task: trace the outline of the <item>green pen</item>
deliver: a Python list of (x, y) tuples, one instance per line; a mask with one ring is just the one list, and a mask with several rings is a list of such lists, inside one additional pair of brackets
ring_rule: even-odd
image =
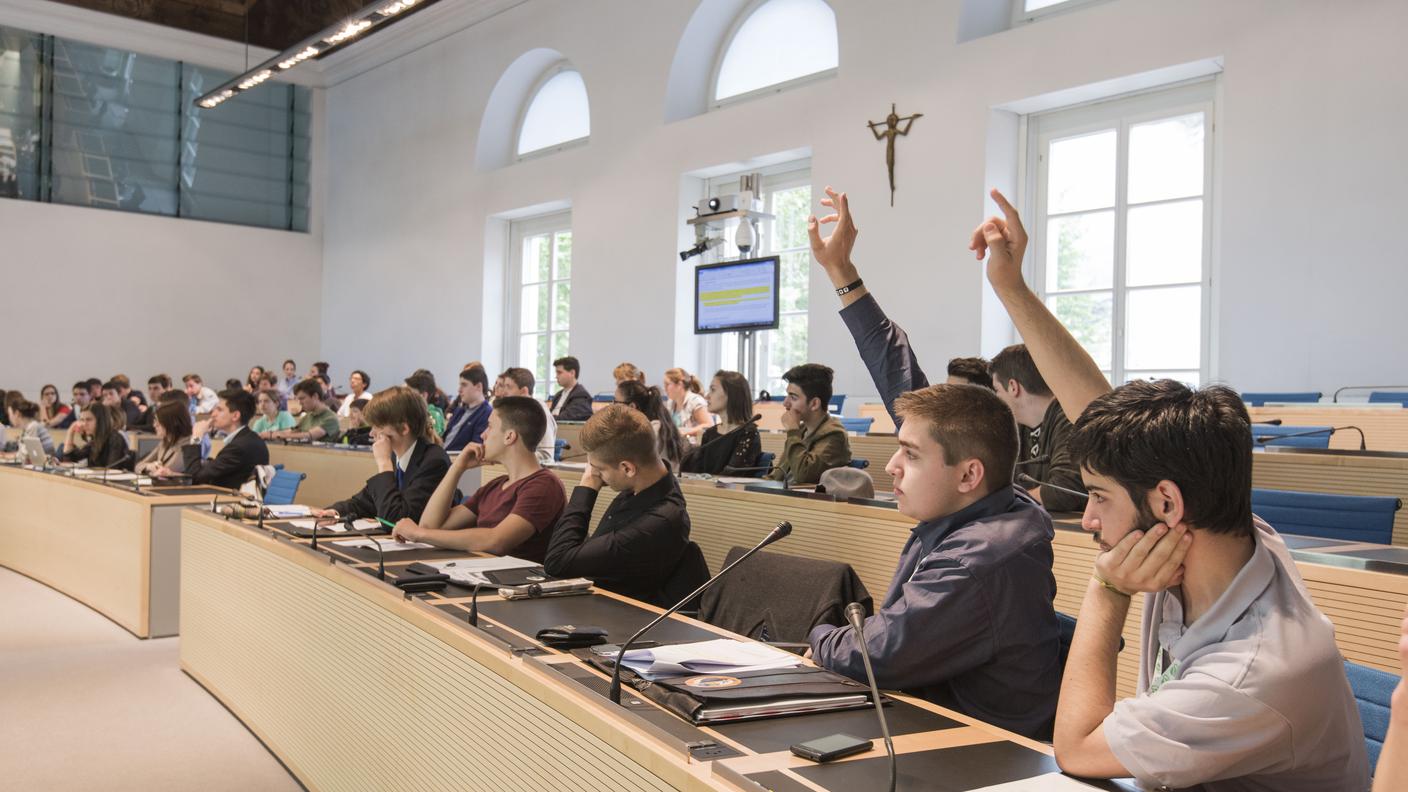
[(388, 529), (395, 529), (395, 524), (381, 517), (374, 517), (380, 524)]

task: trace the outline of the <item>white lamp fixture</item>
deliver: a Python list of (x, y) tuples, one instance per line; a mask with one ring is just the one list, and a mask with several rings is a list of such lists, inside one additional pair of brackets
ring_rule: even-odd
[(205, 110), (215, 108), (238, 93), (251, 89), (279, 74), (296, 67), (307, 60), (324, 57), (365, 35), (412, 11), (432, 5), (438, 0), (389, 0), (371, 8), (362, 10), (302, 41), (201, 96), (196, 103)]

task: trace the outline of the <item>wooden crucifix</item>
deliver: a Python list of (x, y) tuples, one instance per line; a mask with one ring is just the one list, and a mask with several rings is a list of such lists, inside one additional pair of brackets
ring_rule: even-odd
[(897, 136), (907, 136), (914, 120), (923, 116), (922, 112), (903, 117), (898, 116), (893, 102), (891, 111), (883, 122), (868, 122), (867, 125), (877, 140), (886, 140), (886, 160), (891, 196), (891, 206), (894, 206), (895, 178), (895, 141)]

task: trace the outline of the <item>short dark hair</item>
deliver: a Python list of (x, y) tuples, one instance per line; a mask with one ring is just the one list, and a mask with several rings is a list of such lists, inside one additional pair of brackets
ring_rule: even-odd
[(365, 371), (358, 369), (354, 369), (349, 375), (349, 380), (352, 375), (358, 375), (363, 380), (364, 388), (369, 388), (372, 382), (371, 378)]
[(486, 370), (481, 366), (475, 365), (465, 369), (459, 374), (459, 378), (468, 382), (479, 386), (486, 395), (490, 389)]
[(169, 389), (161, 394), (157, 403), (162, 404), (168, 402), (172, 402), (182, 404), (183, 408), (189, 410), (189, 401), (187, 395), (181, 390)]
[(947, 376), (952, 377), (957, 377), (969, 383), (984, 387), (990, 390), (994, 389), (990, 365), (988, 361), (980, 357), (961, 357), (951, 359), (947, 365)]
[(88, 390), (88, 385), (86, 380), (81, 380), (76, 382), (75, 382), (71, 388), (71, 390)]
[(437, 389), (436, 383), (432, 374), (427, 371), (419, 370), (405, 379), (405, 384), (414, 390), (423, 394), (428, 398), (434, 395)]
[(904, 421), (918, 419), (928, 423), (930, 436), (943, 448), (945, 464), (954, 465), (965, 459), (978, 458), (983, 464), (988, 493), (1011, 485), (1019, 444), (1017, 426), (1011, 409), (989, 388), (965, 384), (939, 384), (901, 394), (895, 401), (895, 413)]
[(1077, 421), (1069, 444), (1074, 462), (1082, 468), (1113, 479), (1124, 487), (1142, 513), (1147, 513), (1147, 495), (1162, 479), (1176, 483), (1182, 492), (1188, 523), (1211, 532), (1245, 536), (1252, 534), (1252, 449), (1251, 420), (1239, 393), (1224, 386), (1211, 386), (1196, 390), (1169, 378), (1155, 381), (1134, 380), (1092, 401)]
[(164, 373), (163, 373), (150, 376), (146, 384), (151, 385), (160, 385), (165, 389), (170, 389), (172, 386), (172, 381), (170, 376)]
[(295, 361), (291, 359), (286, 359), (282, 364), (282, 366), (292, 365), (297, 369), (297, 365)]
[(318, 361), (312, 364), (313, 368), (320, 374), (326, 376), (328, 373), (329, 367), (329, 363), (322, 361)]
[(110, 390), (114, 392), (120, 392), (121, 388), (120, 383), (110, 380), (101, 385), (101, 389), (105, 391)]
[(228, 389), (243, 388), (244, 383), (237, 378), (228, 378), (225, 382), (225, 388)]
[(228, 410), (239, 413), (241, 423), (246, 424), (255, 417), (256, 405), (253, 395), (241, 388), (227, 388), (218, 394), (219, 399), (225, 402)]
[(787, 383), (797, 385), (807, 400), (815, 398), (820, 400), (823, 408), (828, 408), (832, 395), (832, 388), (834, 373), (832, 369), (824, 365), (812, 363), (807, 363), (792, 367), (782, 377)]
[(752, 416), (753, 405), (749, 383), (744, 375), (735, 371), (719, 370), (713, 377), (719, 381), (726, 398), (726, 412), (725, 417), (730, 423), (741, 424), (749, 420)]
[(324, 398), (323, 389), (321, 384), (317, 379), (311, 378), (307, 378), (300, 381), (293, 386), (294, 395), (303, 394), (315, 396), (320, 399)]
[(553, 366), (562, 368), (573, 373), (574, 377), (579, 376), (580, 370), (580, 365), (578, 359), (573, 356), (564, 356), (553, 361)]
[(370, 401), (368, 398), (360, 398), (352, 401), (349, 406), (350, 409), (364, 410)]
[(525, 448), (532, 452), (542, 440), (547, 430), (547, 418), (540, 403), (531, 397), (515, 396), (497, 398), (493, 403), (493, 410), (499, 417), (500, 421), (506, 428), (517, 432)]
[(86, 387), (90, 389), (95, 388), (101, 388), (103, 384), (103, 381), (97, 378), (93, 377), (87, 379), (85, 382)]
[(610, 465), (629, 460), (640, 465), (650, 465), (660, 462), (655, 432), (644, 413), (625, 405), (612, 404), (594, 413), (584, 425), (579, 435), (579, 441), (584, 450)]
[(510, 367), (498, 376), (507, 379), (513, 382), (519, 387), (532, 391), (535, 385), (535, 379), (533, 373), (526, 368), (516, 367)]
[(1004, 389), (1010, 380), (1016, 380), (1026, 390), (1037, 396), (1045, 397), (1054, 395), (1040, 373), (1024, 343), (1006, 347), (993, 358), (990, 364), (991, 375), (1000, 381)]

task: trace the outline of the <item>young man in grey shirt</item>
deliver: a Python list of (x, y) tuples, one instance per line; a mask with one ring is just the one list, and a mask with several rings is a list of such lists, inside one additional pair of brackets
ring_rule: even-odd
[[(995, 190), (992, 196), (1006, 216), (990, 218), (974, 232), (970, 246), (980, 259), (987, 255), (987, 276), (1074, 427), (1072, 454), (1091, 496), (1082, 523), (1101, 547), (1065, 669), (1054, 734), (1055, 757), (1065, 771), (1087, 777), (1133, 777), (1153, 789), (1198, 788), (1207, 792), (1365, 790), (1369, 782), (1362, 726), (1329, 620), (1316, 609), (1280, 536), (1251, 513), (1251, 437), (1249, 416), (1236, 392), (1217, 386), (1194, 390), (1171, 380), (1131, 382), (1111, 391), (1095, 363), (1022, 280), (1021, 261), (1028, 240), (1015, 209)], [(1117, 643), (1135, 593), (1145, 594), (1138, 696), (1115, 701)]]

